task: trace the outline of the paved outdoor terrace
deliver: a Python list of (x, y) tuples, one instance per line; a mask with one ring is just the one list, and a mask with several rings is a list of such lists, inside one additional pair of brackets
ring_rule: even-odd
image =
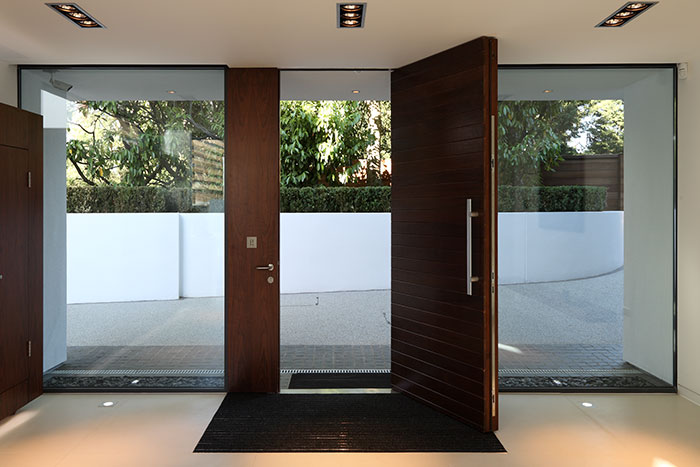
[[(177, 376), (179, 385), (219, 387), (223, 384), (223, 299), (218, 297), (169, 301), (70, 305), (68, 311), (68, 360), (45, 378), (48, 387), (123, 386), (137, 380), (155, 385), (172, 384)], [(499, 368), (503, 387), (558, 387), (568, 384), (560, 378), (591, 377), (615, 378), (595, 383), (601, 385), (624, 384), (643, 387), (662, 386), (663, 382), (652, 378), (629, 380), (646, 374), (625, 363), (622, 357), (622, 301), (623, 271), (585, 280), (535, 284), (503, 285), (499, 287)], [(288, 379), (287, 371), (308, 369), (385, 370), (390, 369), (390, 290), (373, 291), (285, 294), (281, 298), (281, 346), (282, 388)], [(584, 383), (572, 379), (573, 385)]]

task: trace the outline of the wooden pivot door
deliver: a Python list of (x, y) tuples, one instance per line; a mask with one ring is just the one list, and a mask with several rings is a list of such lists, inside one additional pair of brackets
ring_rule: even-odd
[(41, 183), (42, 117), (0, 103), (0, 419), (10, 415), (42, 392), (42, 318), (43, 308), (42, 279), (42, 200)]
[(395, 70), (392, 74), (392, 294), (391, 364), (392, 388), (484, 431), (495, 431), (498, 426), (496, 305), (496, 225), (497, 217), (496, 180), (497, 40), (483, 37)]
[(226, 390), (233, 392), (279, 392), (279, 386), (279, 196), (279, 69), (228, 69), (226, 73), (225, 222), (225, 326)]

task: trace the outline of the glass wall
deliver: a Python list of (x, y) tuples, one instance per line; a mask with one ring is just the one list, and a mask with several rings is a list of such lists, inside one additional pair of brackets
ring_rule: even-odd
[(606, 68), (532, 69), (510, 68), (499, 70), (499, 329), (500, 386), (502, 390), (579, 390), (583, 389), (668, 390), (674, 386), (674, 143), (674, 71), (670, 68)]
[(45, 246), (44, 385), (46, 390), (222, 389), (224, 384), (223, 241), (224, 69), (151, 69), (45, 68), (21, 70), (22, 108), (44, 115)]

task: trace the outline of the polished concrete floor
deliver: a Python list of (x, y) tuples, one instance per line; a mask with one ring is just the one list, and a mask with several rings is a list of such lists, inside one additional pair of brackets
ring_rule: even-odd
[[(158, 466), (229, 466), (254, 467), (277, 466), (292, 467), (335, 466), (429, 466), (433, 467), (462, 466), (535, 466), (696, 467), (700, 465), (700, 407), (677, 395), (501, 395), (501, 428), (497, 434), (508, 451), (504, 454), (464, 454), (460, 453), (390, 454), (193, 454), (193, 449), (222, 399), (224, 394), (52, 394), (43, 396), (0, 424), (0, 465), (4, 467)], [(100, 408), (100, 403), (107, 400), (116, 402), (112, 408)], [(583, 407), (582, 402), (590, 402), (592, 407)]]

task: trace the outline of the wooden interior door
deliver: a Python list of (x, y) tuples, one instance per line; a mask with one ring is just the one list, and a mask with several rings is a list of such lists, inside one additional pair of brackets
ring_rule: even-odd
[(225, 218), (225, 268), (226, 390), (233, 392), (278, 392), (280, 376), (279, 351), (279, 186), (279, 69), (228, 69), (226, 75)]
[(0, 420), (42, 393), (42, 316), (43, 310), (42, 275), (42, 226), (42, 117), (0, 103)]
[(27, 379), (28, 369), (28, 290), (27, 286), (28, 270), (28, 234), (29, 220), (28, 151), (24, 149), (0, 146), (0, 369), (0, 394), (22, 383)]
[(391, 367), (393, 388), (485, 431), (496, 431), (498, 421), (496, 307), (496, 232), (497, 210), (496, 188), (497, 42), (492, 38), (483, 37), (396, 70), (392, 73), (392, 293)]

